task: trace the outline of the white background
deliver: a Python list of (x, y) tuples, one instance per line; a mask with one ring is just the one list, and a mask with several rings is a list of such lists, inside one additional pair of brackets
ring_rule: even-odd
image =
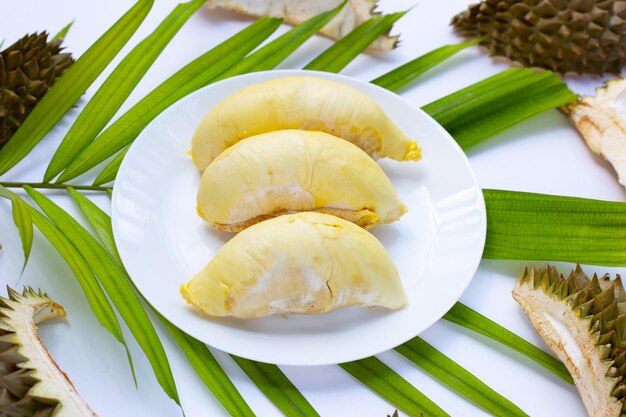
[[(41, 326), (41, 337), (81, 394), (100, 416), (181, 416), (181, 410), (163, 394), (137, 345), (128, 337), (140, 384), (135, 389), (123, 348), (96, 322), (73, 275), (62, 259), (37, 231), (29, 264), (20, 279), (23, 257), (18, 235), (13, 225), (8, 204), (0, 203), (0, 241), (5, 248), (0, 260), (0, 283), (15, 286), (30, 285), (43, 288), (69, 311), (67, 319), (56, 320)], [(600, 158), (591, 154), (564, 116), (554, 109), (512, 128), (468, 154), (482, 187), (529, 191), (621, 201), (626, 201), (626, 192), (617, 182), (612, 168)], [(421, 336), (532, 416), (585, 416), (585, 411), (574, 389), (518, 354), (442, 320)], [(77, 57), (130, 7), (134, 1), (24, 0), (16, 1), (1, 0), (0, 39), (6, 38), (5, 47), (26, 33), (46, 29), (54, 33), (72, 19), (77, 19), (65, 42)], [(470, 2), (463, 0), (423, 0), (396, 24), (396, 32), (402, 33), (402, 45), (395, 52), (363, 54), (341, 73), (368, 81), (434, 48), (459, 41), (447, 23)], [(335, 366), (309, 368), (283, 367), (284, 371), (322, 416), (384, 416), (395, 409)], [(186, 63), (247, 25), (250, 20), (229, 13), (201, 10), (181, 29), (122, 107), (122, 112)], [(509, 293), (524, 262), (483, 261), (475, 278), (461, 301), (534, 343), (543, 346)], [(420, 78), (416, 86), (401, 94), (418, 107), (509, 67), (504, 63), (494, 61), (474, 47), (461, 53)], [(189, 417), (226, 415), (168, 337), (161, 332), (177, 382), (185, 413)], [(469, 417), (487, 415), (431, 378), (393, 351), (378, 356), (453, 416)], [(100, 78), (68, 115), (20, 165), (1, 178), (5, 181), (40, 181), (52, 153), (79, 112), (104, 78)], [(225, 354), (215, 353), (254, 411), (260, 416), (281, 415), (276, 408), (267, 400)], [(153, 10), (115, 62), (157, 25), (174, 6), (175, 1), (157, 0)], [(279, 68), (300, 68), (332, 43), (317, 36), (288, 58)], [(600, 78), (587, 77), (567, 80), (574, 91), (586, 95), (603, 82)], [(385, 11), (399, 11), (414, 4), (390, 0), (381, 2)], [(71, 213), (79, 215), (62, 193), (52, 193)], [(626, 272), (623, 268), (587, 267), (587, 272)], [(108, 211), (108, 197), (97, 195), (93, 199)], [(559, 264), (561, 272), (567, 272), (572, 264)]]

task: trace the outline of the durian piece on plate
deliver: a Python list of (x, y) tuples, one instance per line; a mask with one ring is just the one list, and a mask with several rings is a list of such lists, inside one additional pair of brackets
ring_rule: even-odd
[(595, 153), (601, 155), (612, 164), (618, 175), (619, 182), (626, 187), (626, 79), (621, 78), (607, 82), (606, 86), (596, 89), (596, 95), (585, 97), (562, 108), (580, 133), (591, 150)]
[(600, 278), (595, 275), (590, 279), (579, 266), (565, 279), (552, 265), (539, 268), (525, 269), (518, 278), (512, 295), (523, 309), (537, 332), (568, 369), (573, 378), (589, 416), (600, 417), (619, 417), (624, 415), (626, 392), (626, 293), (619, 275), (612, 281), (607, 274)]
[(54, 361), (37, 335), (36, 324), (52, 318), (63, 317), (67, 314), (63, 307), (52, 300), (44, 293), (27, 288), (21, 294), (8, 287), (8, 298), (0, 297), (0, 382), (0, 415), (9, 417), (18, 416), (28, 417), (32, 416), (77, 417), (96, 415), (78, 394), (72, 383)]
[(626, 63), (626, 0), (485, 0), (469, 7), (467, 11), (461, 13), (453, 18), (452, 24), (461, 36), (472, 39), (486, 37), (480, 44), (487, 48), (491, 55), (507, 58), (512, 61), (527, 67), (541, 67), (561, 73), (596, 74), (613, 73), (618, 74)]
[[(317, 0), (313, 1), (307, 0), (209, 0), (208, 8), (222, 8), (252, 16), (270, 16), (283, 18), (287, 24), (297, 25), (314, 16), (339, 6), (343, 0)], [(376, 7), (378, 0), (348, 0), (347, 5), (319, 32), (333, 39), (339, 39), (351, 32), (355, 27), (379, 14), (373, 11)], [(380, 37), (369, 46), (373, 49), (388, 51), (396, 47), (398, 43), (398, 36), (391, 36), (387, 33)]]
[(254, 136), (243, 140), (224, 151), (203, 173), (197, 196), (197, 211), (200, 216), (220, 230), (238, 232), (255, 223), (284, 214), (302, 211), (317, 211), (338, 216), (366, 228), (398, 220), (407, 210), (391, 182), (379, 165), (363, 151), (347, 141), (322, 132), (295, 130), (284, 130)]
[(268, 81), (241, 89), (218, 103), (201, 121), (192, 138), (192, 157), (198, 169), (203, 170), (223, 151), (241, 140), (254, 135), (285, 129), (296, 129), (322, 131), (339, 137), (353, 143), (375, 158), (387, 157), (401, 161), (415, 161), (421, 159), (421, 150), (416, 142), (407, 137), (372, 99), (365, 94), (340, 82), (310, 76), (291, 76)]
[(210, 316), (232, 316), (237, 318), (248, 319), (277, 314), (307, 313), (322, 313), (343, 307), (356, 305), (366, 307), (382, 306), (391, 309), (399, 309), (406, 304), (406, 295), (397, 271), (389, 255), (381, 243), (370, 233), (354, 224), (330, 215), (312, 212), (304, 212), (296, 214), (280, 216), (257, 224), (236, 235), (221, 248), (207, 266), (181, 287), (181, 293), (186, 300)]

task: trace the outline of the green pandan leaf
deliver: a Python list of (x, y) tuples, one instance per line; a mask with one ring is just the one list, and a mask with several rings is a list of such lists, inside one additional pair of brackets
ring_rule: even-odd
[(216, 81), (251, 72), (268, 70), (273, 68), (280, 63), (302, 45), (306, 41), (314, 35), (335, 16), (345, 6), (346, 0), (343, 3), (331, 10), (317, 15), (301, 23), (283, 35), (248, 56), (241, 62), (219, 76)]
[[(297, 49), (303, 43), (312, 36), (341, 10), (345, 2), (338, 7), (316, 16), (302, 23), (258, 50), (254, 52), (225, 72), (216, 77), (206, 84), (244, 73), (272, 69)], [(112, 144), (119, 142), (119, 136), (126, 133), (119, 131), (113, 131), (118, 136), (108, 135), (109, 130), (116, 129), (112, 126), (92, 144), (94, 149), (90, 145), (81, 156), (84, 160), (88, 160), (83, 167), (75, 171), (70, 168), (59, 179), (63, 181), (74, 177), (86, 171), (124, 147), (137, 136), (127, 137), (128, 141), (123, 143), (121, 147), (115, 146), (111, 153)], [(101, 184), (114, 180), (122, 158), (116, 158), (107, 165), (94, 183)], [(107, 135), (105, 140), (100, 140)], [(91, 157), (97, 155), (96, 159)], [(81, 164), (77, 161), (76, 165)], [(71, 175), (66, 173), (70, 171)]]
[(303, 69), (312, 70), (316, 70), (337, 73), (351, 62), (373, 42), (381, 35), (389, 31), (396, 21), (406, 14), (406, 12), (401, 12), (381, 16), (368, 20), (358, 26), (349, 33), (307, 64)]
[(396, 348), (397, 351), (435, 378), (472, 402), (495, 416), (504, 417), (529, 417), (522, 410), (489, 387), (473, 375), (420, 338), (417, 337)]
[(250, 408), (225, 372), (221, 367), (205, 344), (191, 337), (180, 330), (157, 312), (153, 310), (164, 326), (168, 330), (183, 352), (196, 372), (218, 400), (232, 416), (250, 417), (254, 417), (255, 415)]
[(319, 417), (318, 413), (292, 383), (276, 365), (257, 362), (231, 355), (236, 362), (253, 382), (278, 408), (286, 417)]
[(131, 37), (144, 19), (152, 6), (154, 0), (140, 0), (123, 16), (78, 59), (50, 89), (33, 110), (13, 136), (11, 140), (0, 150), (0, 175), (5, 173), (25, 157), (61, 119), (99, 75)]
[[(183, 352), (196, 372), (211, 391), (230, 414), (234, 416), (253, 417), (254, 414), (232, 382), (211, 353), (205, 344), (198, 341), (181, 331), (151, 307), (153, 312), (172, 336)], [(88, 199), (72, 189), (68, 188), (70, 194), (104, 246), (110, 253), (114, 254), (119, 267), (124, 269), (116, 247), (112, 231), (111, 217)]]
[(12, 209), (12, 216), (16, 227), (20, 236), (24, 257), (24, 263), (22, 269), (22, 273), (27, 263), (32, 248), (33, 238), (33, 223), (27, 204), (18, 196), (14, 193), (11, 192), (2, 185), (0, 185), (0, 196), (11, 201)]
[(58, 182), (65, 182), (85, 172), (94, 167), (131, 143), (144, 128), (158, 115), (168, 107), (183, 97), (213, 81), (216, 76), (243, 59), (245, 55), (255, 48), (277, 29), (282, 20), (274, 18), (263, 18), (249, 26), (234, 36), (197, 58), (177, 72), (157, 87), (103, 131), (94, 141), (89, 144), (59, 177)]
[(97, 186), (105, 184), (114, 181), (116, 177), (118, 171), (124, 158), (129, 150), (131, 145), (128, 145), (120, 151), (105, 167), (98, 175), (94, 181), (93, 180), (93, 185)]
[(626, 241), (624, 237), (626, 228), (626, 203), (511, 191), (483, 189), (487, 212), (487, 237), (483, 257), (490, 259), (561, 261), (608, 266), (626, 266)]
[(225, 79), (237, 75), (252, 72), (268, 70), (272, 69), (279, 64), (290, 55), (307, 40), (320, 30), (324, 26), (335, 16), (340, 12), (347, 2), (344, 0), (340, 5), (333, 9), (315, 16), (298, 25), (286, 33), (248, 56), (239, 63), (220, 75), (217, 80)]
[(74, 20), (73, 20), (64, 27), (51, 39), (52, 41), (60, 39), (64, 39), (67, 35), (67, 34), (73, 25), (74, 24)]
[(10, 195), (12, 206), (12, 214), (14, 222), (18, 230), (20, 236), (24, 257), (24, 261), (22, 269), (22, 273), (26, 266), (31, 252), (33, 240), (33, 222), (27, 204), (22, 199), (18, 198), (15, 194), (11, 193)]
[(427, 105), (422, 108), (444, 127), (464, 150), (468, 149), (490, 138), (494, 135), (528, 118), (550, 109), (563, 105), (578, 98), (558, 76), (550, 71), (535, 71), (528, 69), (511, 68)]
[(20, 197), (16, 194), (9, 191), (0, 185), (0, 196), (10, 199), (19, 200), (28, 211), (33, 223), (64, 259), (74, 274), (81, 287), (94, 314), (100, 323), (121, 343), (126, 346), (120, 325), (114, 312), (107, 298), (86, 261), (74, 246), (49, 219), (36, 210)]
[(414, 80), (427, 71), (452, 56), (468, 47), (478, 43), (483, 39), (478, 39), (467, 42), (453, 45), (447, 45), (436, 49), (405, 64), (371, 81), (372, 83), (392, 91), (397, 92), (411, 85)]
[(544, 367), (568, 383), (573, 384), (574, 382), (566, 367), (560, 361), (534, 345), (520, 337), (486, 317), (461, 303), (456, 303), (443, 318), (456, 324), (479, 333), (512, 349), (526, 356)]
[(206, 0), (194, 0), (176, 6), (173, 10), (152, 33), (139, 43), (116, 67), (95, 93), (76, 120), (57, 149), (44, 175), (44, 182), (49, 182), (53, 179), (74, 160), (79, 153), (94, 139), (111, 119), (170, 41), (193, 14), (204, 4)]
[(69, 239), (86, 261), (102, 285), (131, 332), (146, 355), (161, 386), (168, 395), (179, 404), (179, 398), (166, 354), (156, 332), (153, 327), (134, 290), (129, 278), (109, 252), (81, 225), (60, 207), (42, 194), (29, 187), (25, 187), (26, 191), (65, 236)]
[(418, 416), (423, 415), (431, 417), (445, 417), (449, 415), (403, 378), (380, 360), (374, 357), (370, 357), (362, 360), (340, 364), (342, 368), (356, 379), (393, 405), (411, 416)]
[(93, 202), (69, 186), (68, 192), (83, 214), (104, 246), (120, 265), (123, 265), (115, 244), (112, 229), (111, 221), (109, 216)]

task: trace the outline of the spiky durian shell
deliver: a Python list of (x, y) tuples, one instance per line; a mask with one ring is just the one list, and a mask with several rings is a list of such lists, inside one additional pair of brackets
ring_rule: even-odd
[(67, 53), (61, 53), (61, 39), (46, 42), (49, 35), (45, 32), (25, 36), (6, 49), (0, 52), (0, 148), (9, 140), (38, 102), (44, 96), (48, 90), (73, 62), (71, 54)]
[(79, 396), (70, 381), (58, 367), (37, 335), (35, 324), (51, 318), (66, 316), (65, 310), (40, 290), (36, 292), (30, 288), (25, 288), (22, 295), (8, 287), (8, 298), (0, 297), (0, 417), (66, 417), (97, 416)]
[(599, 279), (596, 274), (590, 279), (579, 266), (565, 279), (554, 266), (547, 266), (540, 268), (525, 269), (518, 278), (513, 295), (529, 317), (534, 327), (547, 344), (564, 363), (572, 375), (590, 416), (606, 417), (611, 416), (620, 417), (626, 416), (626, 353), (626, 293), (619, 274), (612, 281), (607, 273)]
[(524, 66), (545, 68), (561, 73), (595, 74), (618, 73), (626, 63), (626, 0), (485, 0), (480, 3), (470, 6), (468, 10), (454, 17), (451, 23), (460, 35), (469, 38), (487, 37), (482, 43), (492, 55), (505, 57)]

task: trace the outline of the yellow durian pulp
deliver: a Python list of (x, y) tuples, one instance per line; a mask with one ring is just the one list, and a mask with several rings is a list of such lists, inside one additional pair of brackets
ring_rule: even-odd
[(340, 82), (314, 77), (292, 76), (268, 81), (241, 89), (223, 100), (206, 115), (194, 133), (192, 140), (192, 157), (197, 167), (202, 171), (222, 152), (242, 139), (258, 134), (285, 129), (297, 129), (321, 131), (335, 135), (353, 143), (375, 158), (387, 157), (401, 161), (421, 159), (421, 150), (416, 142), (407, 137), (372, 99), (363, 93)]
[(366, 228), (383, 223), (390, 223), (399, 219), (407, 210), (391, 182), (379, 165), (363, 151), (351, 143), (323, 132), (295, 130), (284, 130), (254, 136), (243, 140), (229, 148), (210, 164), (203, 174), (197, 197), (197, 209), (200, 216), (218, 229), (230, 231), (240, 231), (257, 222), (282, 214), (301, 211), (318, 211), (336, 215)]
[(370, 233), (354, 224), (333, 216), (314, 212), (305, 212), (282, 216), (259, 223), (238, 234), (224, 245), (206, 267), (181, 287), (181, 293), (187, 301), (211, 316), (233, 316), (239, 318), (254, 318), (277, 314), (302, 313), (321, 313), (352, 305), (385, 307), (391, 309), (399, 309), (406, 304), (406, 295), (394, 264), (382, 244)]

